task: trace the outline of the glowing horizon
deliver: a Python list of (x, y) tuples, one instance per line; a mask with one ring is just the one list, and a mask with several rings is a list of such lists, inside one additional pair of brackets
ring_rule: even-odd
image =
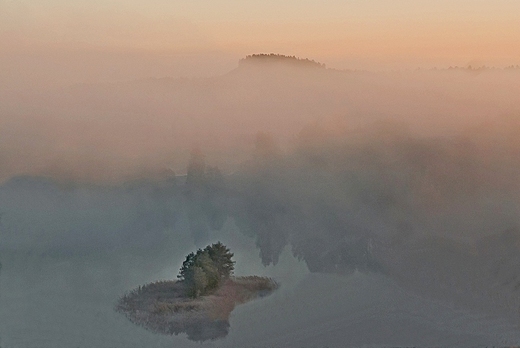
[(491, 5), (481, 1), (439, 1), (434, 6), (424, 1), (398, 1), (391, 4), (378, 1), (355, 1), (348, 4), (337, 1), (322, 3), (314, 1), (275, 3), (271, 1), (244, 3), (230, 0), (214, 4), (170, 2), (155, 0), (153, 4), (137, 2), (105, 2), (25, 1), (0, 1), (0, 44), (4, 53), (69, 49), (104, 51), (135, 51), (153, 53), (188, 53), (222, 52), (240, 57), (249, 53), (272, 52), (319, 59), (333, 67), (340, 62), (356, 62), (353, 67), (377, 68), (394, 67), (408, 68), (471, 64), (471, 62), (500, 66), (520, 63), (520, 23), (515, 14), (520, 12), (520, 3), (506, 0), (496, 1)]

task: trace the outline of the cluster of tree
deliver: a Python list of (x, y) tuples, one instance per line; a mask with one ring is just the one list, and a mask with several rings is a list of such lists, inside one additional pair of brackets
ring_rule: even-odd
[[(415, 135), (400, 123), (380, 122), (366, 129), (354, 132), (338, 129), (328, 131), (312, 125), (303, 130), (296, 138), (294, 151), (284, 152), (268, 134), (258, 133), (252, 158), (231, 176), (219, 177), (218, 186), (203, 163), (201, 155), (193, 156), (188, 173), (187, 187), (192, 190), (190, 194), (193, 212), (204, 212), (191, 215), (190, 223), (194, 226), (211, 221), (210, 216), (231, 217), (236, 226), (243, 234), (254, 238), (263, 265), (276, 264), (284, 248), (289, 245), (294, 256), (304, 260), (312, 272), (382, 271), (382, 264), (375, 251), (381, 245), (402, 246), (424, 231), (441, 236), (478, 236), (479, 231), (465, 221), (481, 221), (483, 231), (504, 225), (516, 225), (516, 210), (506, 211), (500, 207), (507, 202), (518, 202), (518, 178), (520, 151), (520, 120), (513, 117), (471, 128), (458, 135), (423, 138)], [(488, 204), (491, 197), (496, 197), (496, 210), (491, 210)], [(213, 210), (207, 208), (218, 208), (219, 215), (207, 214)]]
[[(267, 135), (258, 136), (252, 161), (233, 176), (228, 185), (231, 192), (238, 192), (230, 214), (241, 232), (254, 238), (264, 265), (276, 264), (282, 251), (289, 244), (294, 255), (304, 260), (312, 272), (328, 272), (360, 270), (378, 271), (382, 269), (375, 249), (380, 244), (404, 245), (424, 231), (443, 236), (478, 236), (478, 230), (466, 221), (475, 220), (490, 229), (507, 224), (516, 225), (516, 212), (506, 213), (498, 209), (506, 200), (518, 202), (518, 181), (520, 150), (520, 121), (515, 118), (476, 127), (456, 136), (423, 138), (414, 135), (398, 123), (380, 123), (359, 132), (326, 131), (314, 126), (304, 129), (296, 139), (296, 149), (290, 152), (275, 151), (276, 147)], [(496, 197), (497, 210), (492, 212), (487, 205), (491, 197)], [(473, 216), (476, 211), (487, 213)]]
[(225, 188), (224, 178), (218, 167), (207, 166), (205, 162), (204, 156), (199, 149), (192, 150), (190, 161), (187, 170), (187, 175), (185, 189), (186, 204), (190, 230), (197, 244), (204, 242), (207, 238), (209, 230), (220, 230), (223, 226), (227, 218), (227, 212), (226, 201), (222, 199)]
[(296, 64), (304, 66), (310, 66), (314, 67), (325, 68), (325, 64), (320, 63), (313, 60), (309, 60), (308, 58), (303, 59), (295, 56), (290, 56), (279, 54), (269, 53), (271, 54), (265, 54), (261, 53), (263, 54), (258, 54), (248, 55), (243, 59), (240, 60), (239, 63), (240, 64), (251, 62), (272, 62), (272, 61)]
[[(447, 69), (449, 70), (453, 70), (470, 71), (475, 71), (494, 70), (516, 70), (520, 69), (520, 65), (510, 65), (503, 68), (488, 66), (484, 65), (480, 66), (475, 66), (469, 65), (465, 67), (457, 66), (451, 66)], [(436, 70), (438, 69), (434, 69), (432, 70)]]
[(220, 242), (210, 245), (203, 249), (199, 249), (196, 253), (192, 253), (188, 254), (180, 270), (178, 277), (186, 286), (188, 296), (195, 298), (199, 296), (207, 294), (218, 288), (222, 281), (230, 277), (233, 272), (235, 263), (232, 259), (233, 255), (227, 247)]

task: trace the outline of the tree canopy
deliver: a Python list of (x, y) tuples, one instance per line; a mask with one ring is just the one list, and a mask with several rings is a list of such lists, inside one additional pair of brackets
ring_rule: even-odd
[(206, 294), (217, 288), (223, 280), (229, 278), (233, 272), (235, 263), (232, 259), (233, 255), (227, 247), (220, 242), (218, 242), (202, 249), (198, 249), (196, 253), (189, 253), (183, 263), (177, 278), (186, 284), (186, 288), (189, 296), (196, 297)]

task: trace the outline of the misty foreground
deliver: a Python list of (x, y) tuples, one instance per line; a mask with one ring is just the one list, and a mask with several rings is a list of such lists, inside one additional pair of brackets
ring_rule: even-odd
[(229, 325), (229, 316), (237, 304), (242, 304), (260, 297), (266, 296), (279, 287), (274, 280), (266, 277), (248, 276), (246, 277), (234, 277), (225, 281), (214, 293), (196, 298), (186, 296), (186, 285), (180, 281), (160, 281), (141, 286), (122, 296), (116, 306), (116, 311), (123, 313), (132, 322), (156, 333), (175, 335), (185, 332), (190, 340), (199, 341), (211, 340), (224, 337), (228, 334)]

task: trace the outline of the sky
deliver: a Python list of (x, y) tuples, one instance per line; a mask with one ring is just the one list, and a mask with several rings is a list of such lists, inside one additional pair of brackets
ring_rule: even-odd
[(126, 59), (127, 69), (111, 75), (121, 79), (150, 75), (187, 76), (220, 74), (233, 68), (239, 58), (252, 53), (272, 52), (315, 59), (333, 68), (378, 70), (407, 69), (476, 65), (506, 66), (520, 63), (520, 2), (516, 0), (439, 0), (435, 1), (415, 0), (385, 1), (381, 0), (329, 1), (302, 0), (298, 1), (250, 0), (195, 1), (161, 0), (138, 1), (106, 0), (0, 0), (0, 57), (3, 67), (0, 77), (14, 79), (10, 71), (28, 71), (35, 65), (34, 56), (44, 70), (54, 71), (60, 69), (69, 71), (62, 79), (86, 79), (74, 72), (86, 64), (77, 56), (95, 55), (105, 70), (88, 67), (88, 75), (108, 76), (107, 71), (121, 70), (121, 55), (138, 57), (133, 61)]

